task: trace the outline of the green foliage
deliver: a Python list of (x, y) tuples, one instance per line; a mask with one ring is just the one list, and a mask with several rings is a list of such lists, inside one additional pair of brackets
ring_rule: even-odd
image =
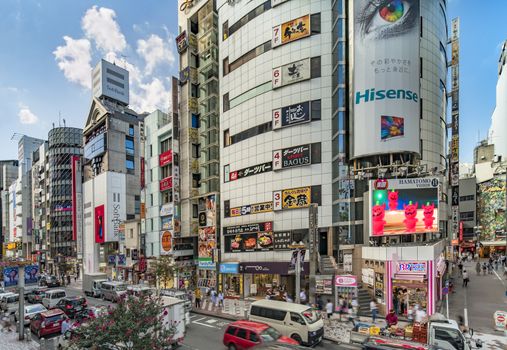
[(88, 322), (74, 330), (70, 344), (70, 349), (80, 349), (87, 348), (98, 349), (121, 350), (168, 349), (173, 341), (175, 330), (175, 325), (166, 320), (167, 311), (161, 305), (160, 299), (147, 296), (139, 297), (130, 296), (121, 299), (118, 305), (109, 307), (108, 312)]
[(168, 256), (160, 256), (153, 265), (154, 273), (162, 286), (165, 287), (167, 283), (173, 278), (174, 274), (174, 265), (172, 259)]

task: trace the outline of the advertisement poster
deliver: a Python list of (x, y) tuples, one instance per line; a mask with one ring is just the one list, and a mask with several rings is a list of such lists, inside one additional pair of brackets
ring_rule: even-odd
[(199, 228), (198, 233), (198, 258), (213, 258), (213, 252), (216, 247), (216, 231), (214, 226), (210, 227)]
[(283, 66), (274, 68), (272, 72), (272, 87), (276, 88), (306, 80), (311, 78), (311, 72), (310, 65), (311, 67), (311, 62), (310, 58), (306, 58), (301, 60), (284, 65)]
[(282, 190), (282, 209), (293, 209), (306, 208), (310, 206), (311, 196), (311, 187), (302, 187), (298, 188)]
[(261, 251), (266, 251), (273, 250), (274, 244), (274, 239), (272, 230), (273, 226), (271, 222), (251, 224), (235, 226), (224, 227), (224, 234), (225, 252), (238, 252)]
[(172, 176), (165, 178), (161, 180), (160, 181), (159, 186), (159, 190), (161, 191), (165, 191), (171, 189), (173, 186)]
[(184, 31), (178, 35), (175, 40), (176, 42), (178, 54), (179, 52), (180, 54), (184, 52), (188, 46), (188, 42), (187, 38), (186, 31)]
[(271, 161), (264, 163), (248, 167), (235, 171), (225, 171), (228, 169), (228, 165), (224, 167), (225, 174), (224, 175), (225, 182), (234, 181), (250, 176), (272, 171), (273, 169)]
[(277, 26), (273, 27), (272, 47), (274, 47), (288, 43), (311, 35), (310, 24), (310, 15), (306, 15), (290, 21), (289, 21)]
[(272, 111), (273, 123), (273, 128), (274, 130), (311, 121), (311, 115), (310, 102), (308, 101), (284, 107), (275, 109)]
[(95, 243), (104, 243), (105, 241), (105, 230), (104, 219), (105, 221), (104, 205), (100, 205), (100, 206), (95, 207), (94, 215), (95, 219)]
[(168, 164), (172, 163), (173, 157), (173, 151), (171, 150), (169, 150), (159, 155), (159, 166), (162, 167)]
[(206, 198), (206, 212), (205, 210), (206, 216), (206, 226), (214, 226), (216, 221), (216, 200), (215, 195), (211, 195)]
[(430, 232), (439, 232), (438, 205), (438, 190), (439, 182), (438, 178), (429, 178), (383, 179), (379, 179), (370, 181), (370, 211), (371, 215), (370, 226), (370, 236), (397, 235)]
[(161, 234), (160, 240), (161, 244), (160, 254), (166, 255), (172, 252), (172, 235), (170, 231), (163, 231)]
[(306, 251), (305, 249), (298, 249), (293, 251), (292, 250), (292, 254), (291, 259), (289, 265), (289, 269), (288, 273), (290, 274), (294, 274), (296, 273), (296, 269), (298, 256), (299, 255), (301, 270), (299, 271), (304, 272), (304, 262)]
[(25, 276), (24, 275), (25, 281), (25, 285), (33, 284), (37, 284), (38, 283), (39, 271), (39, 266), (37, 265), (27, 265), (29, 266), (25, 266), (24, 272)]
[(302, 145), (273, 151), (273, 170), (280, 170), (286, 168), (308, 165), (312, 164), (311, 163), (311, 144)]
[(358, 157), (381, 153), (420, 152), (419, 142), (413, 142), (420, 139), (420, 70), (419, 66), (420, 18), (419, 0), (405, 1), (381, 2), (373, 4), (370, 0), (358, 0), (353, 2), (353, 32), (354, 38), (352, 46), (355, 67), (364, 67), (354, 71), (353, 82), (353, 129), (362, 135), (355, 139), (353, 145), (353, 157)]
[(267, 232), (272, 231), (273, 227), (273, 223), (272, 221), (266, 222), (247, 224), (231, 226), (223, 227), (223, 235), (233, 235), (254, 232)]
[(4, 267), (3, 272), (4, 284), (4, 288), (13, 287), (13, 286), (17, 286), (19, 277), (19, 271), (18, 267)]
[(269, 212), (273, 211), (273, 202), (271, 201), (269, 202), (265, 202), (248, 205), (237, 207), (230, 208), (229, 217), (234, 217), (255, 214)]
[(290, 249), (289, 247), (292, 243), (292, 232), (290, 231), (283, 231), (279, 232), (274, 232), (273, 236), (274, 240), (274, 249), (277, 250), (286, 250)]
[(172, 216), (161, 217), (162, 227), (162, 229), (165, 230), (171, 230), (173, 229)]

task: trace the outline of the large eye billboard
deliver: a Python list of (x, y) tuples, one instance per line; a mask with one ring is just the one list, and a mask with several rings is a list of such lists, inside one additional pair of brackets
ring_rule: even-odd
[(353, 31), (354, 35), (352, 46), (354, 64), (353, 79), (353, 94), (352, 105), (354, 134), (360, 136), (353, 139), (353, 157), (359, 157), (382, 153), (420, 152), (420, 115), (420, 65), (419, 61), (420, 27), (420, 19), (419, 0), (387, 0), (383, 1), (355, 0), (354, 5)]
[(377, 236), (411, 234), (439, 231), (438, 204), (438, 188), (439, 182), (438, 178), (427, 178), (385, 179), (379, 179), (370, 181), (370, 205), (369, 209), (370, 217), (370, 224), (369, 228), (370, 236)]

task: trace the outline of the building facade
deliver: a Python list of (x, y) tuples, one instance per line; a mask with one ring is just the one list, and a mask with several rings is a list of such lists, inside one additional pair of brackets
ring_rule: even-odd
[[(475, 229), (477, 225), (477, 185), (475, 176), (460, 178), (459, 183), (459, 194), (460, 228), (460, 235), (459, 239), (462, 241), (474, 241), (475, 237)], [(475, 248), (475, 243), (468, 244), (468, 248)]]
[(505, 66), (507, 59), (507, 41), (503, 43), (502, 48), (498, 62), (498, 79), (496, 87), (496, 105), (493, 113), (492, 118), (489, 136), (489, 142), (495, 145), (495, 155), (501, 156), (504, 161), (507, 157), (507, 103), (505, 99), (505, 95), (507, 92), (507, 75), (505, 71)]
[(2, 257), (7, 248), (5, 244), (9, 243), (10, 233), (10, 220), (11, 218), (9, 214), (9, 188), (12, 183), (16, 179), (18, 171), (18, 160), (5, 160), (0, 162), (0, 210), (1, 214), (0, 231), (0, 242), (2, 245)]

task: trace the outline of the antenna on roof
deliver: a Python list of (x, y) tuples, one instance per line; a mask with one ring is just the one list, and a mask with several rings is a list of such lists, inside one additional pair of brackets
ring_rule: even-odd
[(63, 126), (65, 127), (66, 126), (66, 122), (64, 118), (63, 119)]
[(129, 56), (125, 55), (121, 54), (123, 55), (120, 55), (122, 58), (123, 67), (126, 71), (127, 69), (126, 62), (126, 58)]

